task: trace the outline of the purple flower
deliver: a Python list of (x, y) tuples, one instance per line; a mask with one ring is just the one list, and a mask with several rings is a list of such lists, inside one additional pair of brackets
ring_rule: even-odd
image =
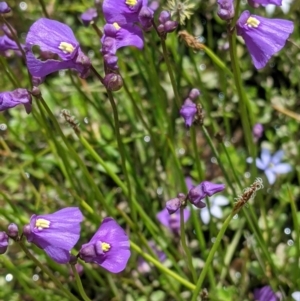
[(12, 10), (11, 9), (5, 1), (1, 2), (0, 3), (0, 14), (3, 14), (8, 13)]
[(204, 181), (200, 183), (200, 184), (189, 190), (188, 197), (191, 203), (198, 208), (203, 208), (207, 205), (201, 201), (203, 200), (203, 199), (208, 196), (212, 196), (214, 194), (224, 190), (226, 185), (222, 184), (216, 184), (208, 181)]
[(243, 37), (244, 41), (252, 59), (255, 68), (260, 69), (266, 66), (267, 63), (274, 54), (281, 50), (284, 46), (288, 38), (293, 31), (294, 27), (293, 22), (288, 20), (278, 19), (270, 19), (254, 15), (251, 15), (249, 11), (244, 11), (241, 15), (236, 24), (237, 30), (237, 34)]
[[(21, 56), (21, 53), (18, 46), (16, 42), (6, 35), (2, 36), (0, 36), (0, 54), (1, 52), (4, 56), (8, 56), (8, 53), (6, 53), (10, 50), (13, 50), (17, 55)], [(23, 45), (20, 46), (23, 47)]]
[(185, 194), (181, 193), (178, 193), (177, 197), (169, 200), (169, 201), (166, 202), (166, 207), (170, 215), (174, 213), (180, 208), (184, 205), (186, 197)]
[(13, 238), (17, 238), (19, 232), (18, 227), (15, 223), (11, 223), (11, 225), (10, 223), (7, 229), (7, 232), (9, 236), (9, 237)]
[(160, 23), (157, 28), (160, 34), (166, 34), (174, 31), (178, 26), (178, 22), (176, 21), (172, 21), (171, 18), (171, 14), (167, 11), (162, 11), (160, 14), (158, 19)]
[[(151, 271), (151, 267), (149, 263), (142, 258), (140, 257), (138, 260), (138, 264), (137, 268), (139, 272), (143, 274), (148, 273)], [(152, 249), (154, 253), (157, 257), (160, 262), (162, 262), (166, 260), (166, 254), (158, 249), (154, 241), (149, 241), (148, 246)]]
[(197, 112), (197, 108), (195, 103), (189, 98), (187, 98), (182, 106), (180, 110), (180, 114), (183, 118), (187, 127), (190, 127), (192, 124), (194, 120), (194, 118)]
[(272, 290), (270, 286), (265, 286), (259, 289), (255, 289), (254, 291), (254, 295), (255, 301), (277, 301), (279, 300), (276, 295)]
[(148, 7), (147, 18), (148, 20), (145, 25), (145, 12), (142, 8), (146, 7), (147, 1), (145, 0), (103, 0), (103, 11), (106, 22), (112, 24), (116, 22), (121, 26), (125, 24), (132, 24), (138, 22), (140, 22), (143, 26), (148, 24), (149, 18), (153, 18), (153, 11)]
[(77, 242), (80, 236), (80, 223), (82, 222), (83, 218), (81, 211), (76, 207), (68, 207), (51, 214), (43, 215), (33, 215), (30, 220), (30, 224), (25, 226), (23, 231), (28, 241), (36, 245), (47, 253), (50, 258), (61, 264), (68, 263), (70, 259), (70, 251)]
[(279, 6), (283, 5), (282, 4), (282, 0), (248, 0), (249, 5), (250, 5), (256, 8), (260, 5), (264, 5), (273, 4)]
[(228, 20), (233, 18), (234, 16), (234, 9), (233, 0), (218, 0), (218, 2), (219, 8), (217, 13), (220, 18), (224, 20)]
[(81, 19), (84, 25), (84, 26), (88, 26), (93, 23), (97, 19), (98, 15), (97, 10), (94, 8), (90, 8), (85, 11), (85, 12), (81, 14)]
[(92, 238), (87, 244), (83, 244), (79, 252), (79, 256), (83, 261), (88, 262), (93, 262), (99, 265), (105, 269), (113, 273), (118, 273), (124, 270), (127, 264), (129, 258), (131, 254), (130, 249), (130, 245), (128, 237), (126, 233), (117, 223), (113, 218), (108, 217), (104, 219), (98, 230)]
[(1, 231), (0, 234), (0, 254), (4, 254), (6, 251), (8, 247), (8, 243), (9, 239), (7, 234), (6, 233), (6, 232)]
[[(70, 27), (57, 21), (44, 18), (41, 18), (34, 23), (30, 28), (26, 40), (26, 54), (27, 66), (32, 76), (43, 77), (51, 73), (64, 69), (75, 69), (83, 78), (87, 76), (91, 65), (89, 58), (83, 54), (75, 37)], [(35, 56), (31, 49), (35, 46), (38, 46), (42, 56), (44, 52), (52, 54), (52, 56), (57, 56), (60, 58), (56, 59), (50, 58), (43, 61), (35, 57)]]
[(3, 111), (14, 107), (18, 105), (23, 104), (28, 115), (31, 111), (31, 96), (28, 91), (28, 90), (20, 88), (17, 89), (13, 91), (3, 92), (0, 93), (0, 111)]
[(189, 176), (187, 177), (185, 177), (185, 181), (186, 185), (188, 191), (194, 187), (192, 178)]
[(257, 123), (253, 126), (252, 133), (254, 138), (254, 142), (255, 140), (256, 142), (262, 137), (264, 130), (264, 128), (262, 124), (258, 123)]
[[(178, 233), (180, 230), (180, 212), (178, 211), (170, 215), (166, 207), (163, 210), (159, 212), (156, 216), (160, 223), (166, 227), (170, 229), (175, 233)], [(190, 210), (186, 209), (183, 210), (184, 216), (184, 223), (189, 219), (190, 215)]]
[(292, 169), (291, 165), (287, 163), (280, 163), (284, 154), (285, 153), (281, 150), (278, 151), (272, 156), (269, 150), (267, 149), (262, 149), (261, 156), (261, 158), (256, 158), (256, 165), (259, 169), (263, 170), (268, 180), (271, 185), (275, 183), (277, 173), (278, 174), (285, 174), (291, 171)]
[[(104, 34), (101, 40), (102, 44), (109, 37), (114, 39), (114, 44), (112, 41), (111, 44), (111, 48), (110, 50), (111, 54), (115, 54), (117, 49), (127, 46), (134, 46), (140, 49), (142, 49), (144, 45), (143, 39), (143, 35), (141, 29), (137, 26), (133, 24), (126, 24), (121, 26), (116, 23), (112, 23), (114, 24), (106, 24), (104, 27)], [(104, 52), (107, 54), (108, 50), (107, 48)], [(102, 52), (103, 54), (103, 49), (102, 48)]]

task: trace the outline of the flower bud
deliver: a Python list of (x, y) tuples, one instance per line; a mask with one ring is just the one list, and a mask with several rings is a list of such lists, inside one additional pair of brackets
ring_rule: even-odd
[(256, 142), (262, 137), (264, 129), (263, 125), (259, 123), (256, 123), (253, 127), (252, 132), (254, 139)]
[(8, 13), (12, 10), (11, 9), (5, 1), (1, 2), (0, 3), (0, 14), (3, 14)]
[(178, 22), (177, 21), (173, 21), (169, 20), (170, 21), (166, 21), (164, 25), (164, 29), (165, 33), (169, 33), (174, 31), (178, 26)]
[(206, 207), (206, 204), (203, 202), (202, 201), (206, 196), (206, 194), (203, 189), (202, 183), (198, 185), (191, 189), (190, 190), (188, 194), (188, 198), (191, 203), (198, 208), (201, 208), (199, 209)]
[(190, 98), (187, 98), (182, 106), (180, 110), (180, 114), (183, 118), (187, 127), (190, 127), (192, 124), (195, 116), (197, 112), (197, 108), (195, 102), (194, 104)]
[(8, 226), (8, 230), (7, 232), (9, 236), (9, 237), (14, 238), (16, 238), (18, 235), (19, 229), (18, 231), (18, 226), (16, 224), (12, 223)]
[(138, 17), (141, 24), (144, 30), (148, 30), (152, 28), (152, 23), (154, 12), (148, 7), (147, 6), (143, 6), (140, 11)]
[(10, 26), (10, 28), (5, 24), (4, 23), (1, 27), (1, 28), (6, 36), (13, 40), (15, 39), (14, 36), (14, 35), (17, 36), (17, 32), (16, 31), (13, 27), (14, 26)]
[(111, 91), (117, 91), (121, 89), (123, 85), (123, 81), (122, 77), (118, 74), (110, 73), (111, 74), (107, 74), (104, 78), (104, 84), (107, 89)]
[(234, 9), (233, 0), (218, 0), (218, 2), (219, 8), (217, 13), (219, 17), (223, 20), (229, 20), (233, 18), (234, 16)]
[(166, 209), (168, 210), (169, 214), (172, 214), (176, 212), (180, 207), (184, 205), (184, 201), (186, 197), (183, 193), (179, 193), (176, 198), (170, 199), (170, 200), (166, 202)]
[(216, 193), (223, 191), (225, 189), (225, 185), (223, 184), (217, 184), (207, 181), (206, 181), (202, 182), (202, 184), (204, 193), (208, 196), (211, 196), (215, 194)]
[(8, 240), (9, 240), (8, 236), (5, 232), (1, 231), (3, 232), (0, 232), (0, 254), (4, 254), (6, 251), (8, 247)]
[(192, 100), (194, 101), (200, 94), (200, 91), (198, 89), (194, 88), (189, 92), (189, 96), (188, 97)]
[(89, 8), (81, 15), (81, 19), (83, 23), (84, 26), (89, 26), (89, 25), (94, 23), (98, 16), (97, 10), (94, 8)]
[(170, 20), (171, 16), (169, 12), (167, 11), (162, 11), (160, 14), (158, 19), (161, 24), (163, 24), (168, 21)]

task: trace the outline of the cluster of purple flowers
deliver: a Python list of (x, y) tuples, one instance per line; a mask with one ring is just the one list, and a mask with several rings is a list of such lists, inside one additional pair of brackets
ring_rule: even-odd
[[(271, 19), (251, 14), (250, 12), (246, 10), (240, 16), (236, 23), (237, 35), (242, 36), (249, 52), (253, 63), (256, 69), (264, 68), (272, 56), (278, 52), (284, 47), (287, 40), (294, 29), (294, 25), (292, 21), (280, 19)], [(218, 16), (225, 20), (232, 19), (234, 16), (233, 0), (218, 0), (219, 7)], [(261, 5), (273, 4), (278, 6), (282, 6), (282, 0), (249, 0), (248, 3), (254, 7)]]
[[(24, 226), (22, 236), (24, 235), (28, 241), (34, 244), (45, 251), (49, 257), (58, 263), (63, 264), (69, 263), (71, 258), (70, 252), (80, 238), (80, 224), (84, 218), (78, 207), (68, 207), (51, 214), (43, 215), (33, 215), (30, 220), (29, 224)], [(102, 222), (97, 231), (88, 243), (82, 245), (77, 257), (88, 263), (95, 263), (107, 270), (113, 273), (118, 273), (124, 270), (130, 257), (130, 245), (128, 237), (124, 230), (118, 224), (113, 218), (107, 217)], [(8, 228), (8, 233), (0, 232), (0, 253), (3, 254), (7, 249), (9, 237), (16, 239), (18, 235), (18, 230), (15, 224), (11, 224)]]
[(183, 193), (179, 193), (176, 198), (171, 199), (166, 202), (166, 207), (156, 215), (161, 224), (170, 229), (175, 233), (178, 233), (180, 229), (180, 214), (179, 209), (183, 207), (183, 221), (184, 223), (189, 219), (190, 215), (189, 209), (185, 208), (187, 204), (187, 200), (189, 200), (191, 204), (201, 209), (207, 206), (203, 201), (204, 199), (224, 190), (226, 185), (222, 184), (216, 184), (208, 181), (204, 181), (195, 186), (191, 185), (187, 185), (189, 190), (187, 196)]

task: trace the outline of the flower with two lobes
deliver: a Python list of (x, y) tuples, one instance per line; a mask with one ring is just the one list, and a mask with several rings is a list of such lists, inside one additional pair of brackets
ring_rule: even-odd
[(28, 114), (31, 112), (32, 105), (32, 99), (30, 93), (25, 89), (19, 88), (13, 91), (1, 92), (0, 93), (0, 111), (3, 111), (14, 107), (21, 104), (24, 105), (25, 109)]
[(266, 66), (271, 57), (285, 46), (286, 41), (294, 29), (294, 25), (292, 21), (280, 19), (270, 19), (254, 15), (251, 15), (249, 11), (244, 11), (239, 18), (236, 25), (237, 31), (237, 35), (242, 36), (245, 42), (247, 48), (249, 52), (253, 63), (256, 69), (260, 69)]
[(113, 273), (118, 273), (124, 270), (131, 254), (130, 249), (130, 245), (128, 237), (126, 233), (117, 223), (114, 219), (108, 217), (103, 220), (98, 230), (88, 243), (82, 245), (78, 255), (80, 259), (88, 263), (95, 263), (107, 270)]
[(272, 156), (269, 150), (265, 148), (263, 148), (261, 154), (261, 158), (256, 158), (256, 165), (259, 169), (263, 170), (268, 180), (271, 185), (275, 183), (277, 174), (285, 174), (291, 171), (292, 169), (291, 165), (287, 163), (281, 163), (282, 158), (284, 154), (285, 153), (281, 150), (278, 151)]
[[(25, 48), (27, 67), (32, 76), (39, 77), (44, 77), (49, 74), (64, 69), (75, 69), (79, 74), (83, 78), (87, 77), (90, 69), (91, 63), (88, 57), (82, 52), (76, 39), (70, 27), (57, 21), (45, 18), (41, 18), (34, 23), (30, 28), (26, 38), (26, 44)], [(36, 58), (33, 52), (35, 46), (39, 48), (40, 54), (43, 60)]]
[(185, 122), (185, 124), (188, 128), (192, 125), (194, 121), (198, 111), (197, 106), (193, 101), (200, 95), (200, 91), (199, 90), (194, 88), (190, 91), (189, 95), (185, 100), (180, 110), (180, 114), (183, 118)]
[(58, 263), (63, 264), (68, 263), (70, 259), (70, 251), (76, 244), (80, 237), (80, 224), (84, 218), (78, 207), (68, 207), (51, 214), (41, 215), (33, 215), (30, 220), (29, 224), (24, 226), (23, 232), (29, 242), (34, 244), (45, 251), (49, 257)]

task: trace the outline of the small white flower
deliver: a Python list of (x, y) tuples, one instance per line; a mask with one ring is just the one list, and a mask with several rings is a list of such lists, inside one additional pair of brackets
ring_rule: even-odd
[[(291, 5), (294, 0), (283, 0), (282, 3), (282, 5), (280, 7), (285, 15), (286, 14), (289, 12), (290, 8)], [(272, 16), (274, 13), (276, 6), (277, 5), (269, 4), (265, 6), (266, 11), (268, 15)]]
[(297, 292), (292, 293), (292, 298), (297, 301), (300, 301), (300, 291), (295, 291)]
[(223, 214), (221, 207), (221, 206), (225, 206), (229, 204), (229, 201), (225, 196), (219, 195), (215, 196), (213, 196), (209, 198), (210, 205), (210, 209), (209, 211), (208, 207), (205, 207), (200, 210), (200, 216), (204, 224), (208, 224), (210, 221), (210, 217), (211, 215), (217, 218), (222, 218)]

